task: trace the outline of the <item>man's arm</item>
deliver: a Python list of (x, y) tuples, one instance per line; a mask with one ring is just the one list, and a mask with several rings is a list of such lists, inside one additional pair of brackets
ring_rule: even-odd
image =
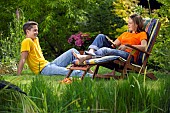
[(21, 57), (18, 65), (17, 71), (17, 75), (20, 75), (23, 69), (24, 64), (28, 55), (28, 51), (25, 51), (21, 53)]

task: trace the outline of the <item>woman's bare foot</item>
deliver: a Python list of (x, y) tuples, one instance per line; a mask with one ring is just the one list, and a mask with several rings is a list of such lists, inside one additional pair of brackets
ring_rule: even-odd
[(91, 56), (89, 55), (84, 55), (76, 54), (73, 50), (72, 52), (75, 58), (77, 58), (79, 60), (79, 64), (83, 64), (84, 61), (91, 58)]
[(97, 55), (93, 52), (95, 52), (94, 49), (89, 49), (89, 51), (85, 51), (86, 56), (87, 55), (91, 55), (93, 56)]
[(91, 48), (92, 49), (89, 49), (90, 54), (91, 53), (94, 53), (95, 50)]

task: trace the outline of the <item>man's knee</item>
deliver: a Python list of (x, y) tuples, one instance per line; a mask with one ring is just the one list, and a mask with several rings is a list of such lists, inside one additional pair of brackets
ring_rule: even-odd
[(75, 49), (75, 48), (72, 48), (68, 50), (71, 52), (75, 51), (73, 52), (77, 53), (79, 52)]

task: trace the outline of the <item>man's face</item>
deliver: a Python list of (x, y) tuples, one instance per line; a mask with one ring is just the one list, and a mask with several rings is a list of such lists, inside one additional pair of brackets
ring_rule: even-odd
[(37, 25), (33, 25), (31, 29), (30, 30), (26, 30), (27, 34), (25, 35), (29, 38), (34, 39), (37, 37), (38, 33), (38, 26)]

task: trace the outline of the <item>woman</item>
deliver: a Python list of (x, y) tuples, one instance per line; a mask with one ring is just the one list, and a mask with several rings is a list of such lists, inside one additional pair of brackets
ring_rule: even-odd
[[(142, 17), (136, 14), (134, 14), (130, 16), (128, 22), (128, 28), (129, 32), (125, 32), (120, 35), (114, 42), (110, 41), (109, 41), (105, 35), (101, 34), (98, 35), (93, 42), (89, 47), (89, 51), (84, 52), (89, 55), (80, 55), (73, 53), (75, 57), (79, 59), (80, 63), (87, 59), (93, 58), (93, 55), (104, 56), (109, 55), (113, 55), (120, 56), (125, 59), (127, 59), (128, 56), (132, 49), (124, 45), (127, 44), (131, 45), (141, 50), (145, 50), (145, 49), (147, 45), (147, 35), (145, 31), (143, 29), (143, 21)], [(134, 62), (136, 62), (137, 56), (139, 52), (137, 51), (136, 51), (133, 56)]]

